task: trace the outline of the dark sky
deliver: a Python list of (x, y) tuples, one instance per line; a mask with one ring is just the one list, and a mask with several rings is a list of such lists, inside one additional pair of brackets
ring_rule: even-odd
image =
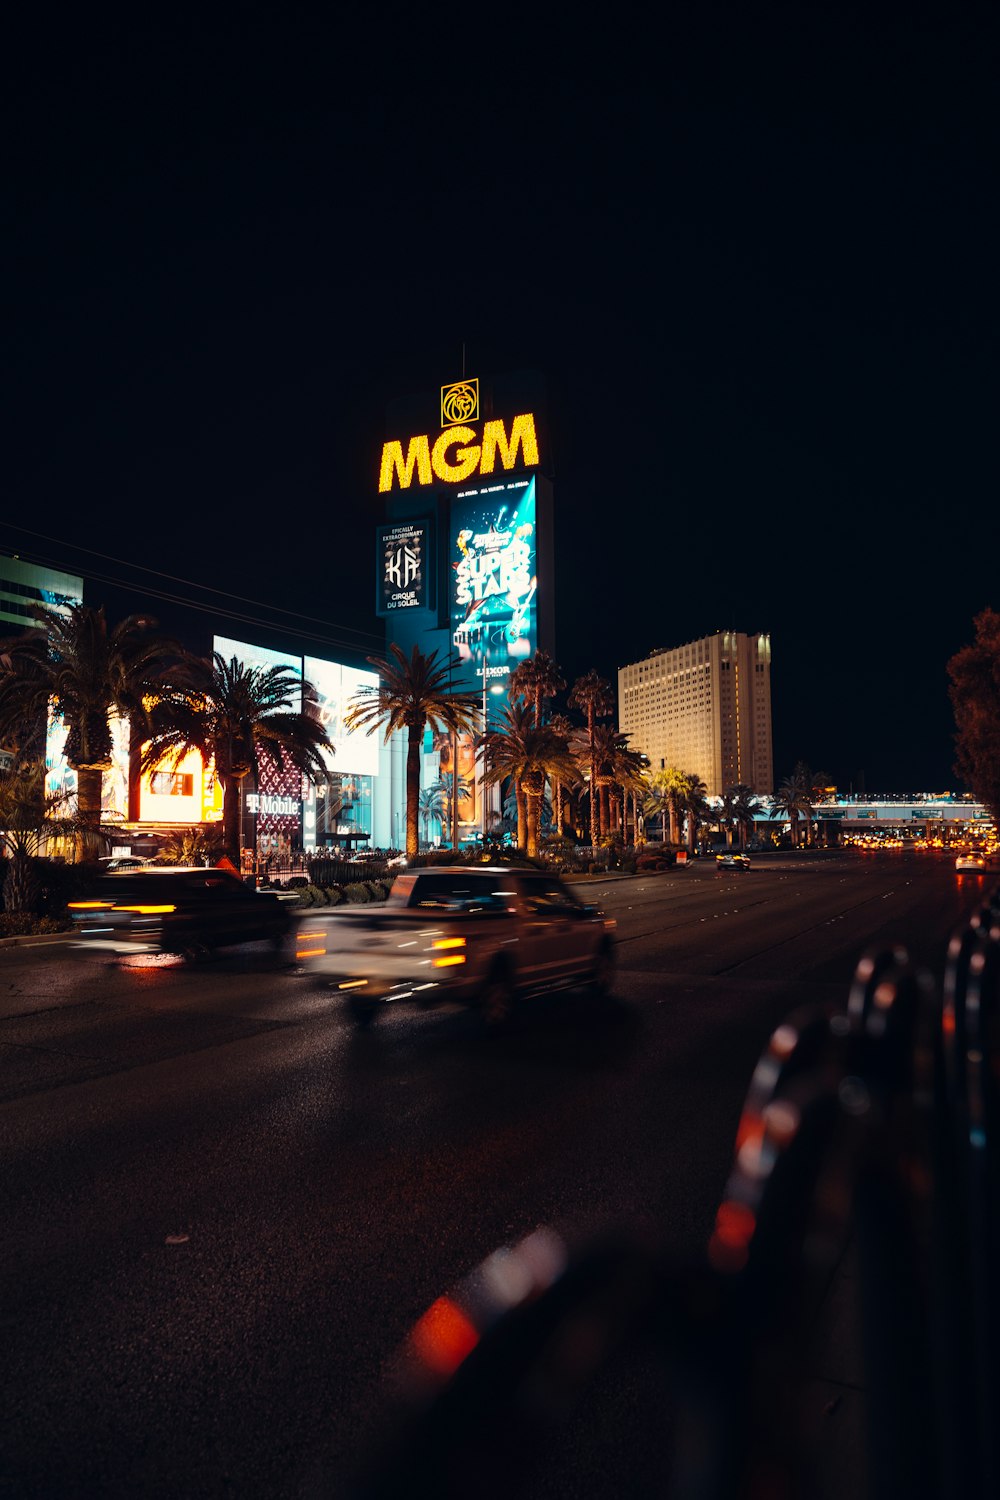
[[(945, 666), (983, 607), (996, 604), (998, 347), (998, 31), (996, 6), (697, 6), (621, 12), (619, 32), (581, 33), (580, 9), (544, 26), (513, 10), (403, 32), (383, 9), (365, 23), (249, 9), (229, 23), (142, 20), (103, 31), (89, 11), (74, 31), (46, 24), (16, 34), (8, 63), (5, 502), (0, 512), (0, 548), (270, 619), (375, 650), (382, 636), (372, 611), (376, 468), (387, 402), (457, 377), (464, 344), (468, 374), (537, 368), (549, 384), (556, 505), (556, 655), (570, 677), (594, 666), (614, 682), (618, 665), (724, 627), (772, 634), (776, 776), (803, 758), (848, 790), (956, 790)], [(145, 604), (142, 595), (94, 585), (114, 616)], [(126, 562), (172, 576), (127, 573)]]

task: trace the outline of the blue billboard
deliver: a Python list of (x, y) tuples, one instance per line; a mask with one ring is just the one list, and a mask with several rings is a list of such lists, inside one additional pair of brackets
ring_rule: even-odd
[(450, 623), (454, 653), (463, 665), (456, 686), (481, 691), (486, 681), (505, 679), (519, 662), (535, 653), (537, 642), (537, 543), (535, 479), (499, 483), (460, 493), (451, 505), (451, 558)]

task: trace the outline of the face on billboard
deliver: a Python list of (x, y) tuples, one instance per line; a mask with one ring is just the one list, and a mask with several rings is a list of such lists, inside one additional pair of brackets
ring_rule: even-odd
[[(278, 667), (300, 679), (302, 674), (301, 658), (226, 637), (214, 636), (213, 649), (221, 655), (227, 663), (234, 657), (245, 666), (262, 672)], [(291, 712), (301, 708), (301, 701), (293, 701), (290, 705)]]
[(379, 732), (370, 736), (362, 731), (348, 731), (343, 720), (360, 686), (378, 687), (377, 673), (309, 657), (305, 658), (305, 675), (316, 691), (318, 715), (329, 736), (335, 752), (328, 762), (332, 772), (377, 775), (379, 755)]
[(454, 649), (463, 665), (462, 686), (482, 689), (483, 680), (503, 680), (521, 660), (535, 653), (537, 637), (535, 481), (531, 479), (463, 493), (452, 505), (452, 571), (451, 618)]

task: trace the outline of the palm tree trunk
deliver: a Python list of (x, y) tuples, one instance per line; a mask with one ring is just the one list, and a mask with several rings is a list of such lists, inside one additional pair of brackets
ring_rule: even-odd
[(595, 716), (592, 708), (588, 708), (588, 730), (590, 749), (590, 823), (591, 847), (596, 850), (598, 842), (598, 809), (597, 804), (598, 794), (596, 773)]
[(423, 727), (410, 724), (408, 730), (405, 779), (406, 783), (406, 854), (408, 859), (415, 857), (419, 849), (419, 823), (420, 753), (423, 736)]
[(539, 829), (541, 798), (534, 796), (526, 796), (526, 852), (529, 858), (538, 858)]
[(78, 815), (81, 826), (77, 838), (77, 860), (95, 859), (98, 855), (101, 808), (102, 771), (95, 769), (77, 769), (77, 781)]
[(235, 866), (240, 870), (240, 830), (239, 826), (240, 808), (240, 780), (230, 775), (226, 779), (223, 786), (223, 839), (224, 853)]
[(527, 801), (526, 796), (520, 784), (515, 781), (514, 789), (517, 812), (517, 848), (526, 850), (528, 834), (527, 829)]
[(3, 883), (2, 893), (4, 910), (13, 913), (30, 911), (37, 891), (37, 886), (32, 861), (26, 849), (18, 844), (10, 855), (6, 876)]

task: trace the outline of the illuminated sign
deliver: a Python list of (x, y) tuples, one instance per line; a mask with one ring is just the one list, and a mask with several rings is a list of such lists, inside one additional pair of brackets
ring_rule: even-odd
[(141, 778), (139, 786), (139, 821), (192, 824), (221, 821), (223, 814), (223, 794), (221, 785), (214, 773), (214, 762), (206, 765), (200, 753), (194, 748), (179, 758), (169, 754)]
[(324, 754), (329, 769), (336, 773), (377, 775), (379, 768), (379, 736), (359, 730), (349, 731), (344, 722), (345, 715), (361, 686), (378, 687), (378, 673), (309, 657), (305, 661), (305, 676), (316, 692), (316, 705), (307, 705), (308, 711), (317, 715), (331, 742), (333, 753), (328, 757)]
[(426, 521), (409, 521), (378, 528), (378, 576), (376, 614), (386, 616), (400, 610), (431, 607), (428, 573), (430, 528)]
[(479, 399), (478, 378), (470, 378), (441, 387), (441, 428), (464, 423), (479, 420)]
[(502, 419), (485, 421), (480, 439), (472, 428), (461, 424), (448, 425), (432, 444), (429, 434), (409, 438), (405, 456), (401, 440), (387, 441), (383, 447), (380, 466), (379, 493), (391, 491), (395, 479), (400, 489), (410, 488), (414, 481), (425, 487), (437, 480), (450, 484), (461, 483), (477, 473), (486, 476), (495, 473), (498, 457), (503, 470), (536, 467), (540, 463), (534, 415), (528, 412), (512, 418), (508, 432)]
[(459, 659), (468, 666), (463, 674), (469, 687), (481, 687), (484, 679), (505, 678), (517, 663), (534, 653), (537, 640), (537, 585), (535, 484), (534, 480), (488, 487), (459, 497), (452, 506), (453, 582), (451, 602), (452, 640)]
[(253, 815), (266, 815), (282, 817), (298, 817), (302, 809), (301, 799), (286, 796), (248, 793), (245, 798), (245, 805), (248, 812)]

